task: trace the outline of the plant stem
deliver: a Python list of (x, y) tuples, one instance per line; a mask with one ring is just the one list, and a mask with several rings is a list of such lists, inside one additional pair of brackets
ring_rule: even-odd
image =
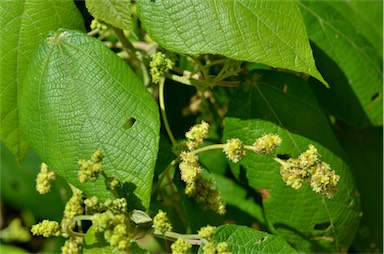
[(162, 182), (166, 174), (168, 174), (170, 169), (178, 163), (179, 163), (180, 159), (180, 157), (179, 157), (175, 159), (168, 165), (160, 176), (157, 182), (155, 187), (153, 189), (152, 194), (156, 193), (159, 189)]
[(175, 241), (180, 238), (181, 238), (185, 241), (190, 243), (193, 245), (201, 245), (202, 241), (202, 240), (198, 234), (182, 234), (174, 232), (168, 231), (164, 233), (164, 234), (157, 230), (156, 230), (153, 232), (154, 236), (167, 240)]
[(189, 153), (193, 154), (197, 154), (205, 151), (216, 149), (223, 149), (225, 146), (225, 144), (212, 144), (214, 145), (210, 145), (202, 147), (198, 149), (194, 150)]
[(123, 30), (119, 29), (114, 27), (113, 29), (117, 37), (121, 43), (123, 47), (123, 48), (128, 54), (132, 61), (139, 63), (141, 62), (137, 57), (135, 53), (136, 50), (131, 43), (125, 36)]
[(164, 92), (165, 82), (165, 78), (162, 78), (159, 85), (159, 100), (161, 113), (165, 128), (171, 141), (173, 146), (175, 146), (177, 143), (173, 135), (170, 127), (169, 124), (166, 113), (164, 98), (165, 97)]
[(72, 236), (83, 237), (86, 235), (83, 233), (73, 231), (70, 227), (73, 223), (78, 222), (84, 220), (92, 220), (92, 215), (80, 215), (75, 217), (66, 223), (63, 229), (64, 233), (66, 233)]

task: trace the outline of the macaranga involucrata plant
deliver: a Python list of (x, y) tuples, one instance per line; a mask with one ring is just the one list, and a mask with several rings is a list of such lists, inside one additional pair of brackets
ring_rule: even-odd
[[(32, 202), (40, 202), (31, 222), (20, 216), (1, 229), (2, 251), (23, 250), (6, 243), (30, 241), (44, 237), (39, 246), (50, 240), (60, 243), (52, 252), (71, 253), (281, 253), (334, 253), (382, 251), (382, 228), (371, 222), (365, 212), (371, 210), (382, 193), (370, 198), (368, 181), (380, 181), (382, 161), (368, 158), (379, 158), (382, 130), (382, 23), (382, 2), (361, 3), (345, 1), (275, 1), (253, 0), (226, 1), (126, 0), (44, 1), (3, 1), (0, 6), (1, 26), (1, 131), (2, 150), (7, 150), (20, 165), (28, 164), (30, 149), (41, 167), (34, 164), (33, 186), (26, 188)], [(12, 199), (11, 187), (5, 182), (12, 174), (2, 162), (2, 200), (24, 207)], [(368, 239), (361, 232), (363, 226), (372, 232)], [(372, 172), (372, 176), (362, 175), (362, 167)], [(372, 183), (372, 188), (381, 188), (382, 182)]]

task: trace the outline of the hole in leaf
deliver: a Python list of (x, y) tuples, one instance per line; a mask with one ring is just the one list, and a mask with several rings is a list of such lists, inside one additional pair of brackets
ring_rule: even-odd
[(380, 95), (380, 93), (378, 92), (376, 93), (371, 97), (371, 101), (373, 101), (377, 99)]
[(322, 231), (326, 231), (331, 227), (331, 223), (329, 222), (325, 222), (327, 223), (320, 223), (315, 225), (314, 228), (316, 230)]
[(123, 127), (124, 130), (127, 130), (131, 128), (136, 121), (136, 119), (132, 117), (128, 119), (127, 120), (124, 124)]
[(287, 154), (277, 154), (277, 157), (280, 159), (285, 160), (289, 160), (287, 159), (291, 158), (291, 155)]

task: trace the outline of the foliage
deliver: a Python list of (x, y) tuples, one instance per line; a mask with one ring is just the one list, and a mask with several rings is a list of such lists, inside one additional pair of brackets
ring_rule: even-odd
[[(0, 250), (17, 252), (108, 253), (188, 252), (209, 253), (382, 252), (382, 126), (383, 122), (382, 59), (382, 2), (373, 2), (368, 5), (346, 1), (209, 1), (197, 2), (161, 0), (114, 1), (88, 0), (84, 2), (27, 0), (23, 1), (6, 1), (0, 5), (1, 45), (1, 198), (6, 206), (6, 219), (3, 225)], [(22, 249), (11, 245), (16, 241), (25, 242)], [(24, 239), (14, 238), (21, 231)], [(43, 240), (35, 235), (50, 237)]]

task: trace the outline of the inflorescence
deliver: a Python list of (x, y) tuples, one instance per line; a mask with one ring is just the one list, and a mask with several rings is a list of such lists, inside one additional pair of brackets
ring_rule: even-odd
[(37, 176), (36, 181), (36, 190), (41, 194), (45, 194), (49, 192), (50, 191), (51, 183), (55, 178), (55, 172), (51, 171), (48, 170), (48, 168), (47, 164), (43, 163), (42, 162), (40, 169), (40, 171)]
[(160, 51), (155, 53), (151, 56), (152, 59), (150, 63), (150, 73), (152, 78), (152, 82), (156, 84), (160, 83), (160, 82), (164, 77), (167, 72), (171, 69), (172, 69), (175, 64), (175, 58), (173, 55), (169, 55)]

